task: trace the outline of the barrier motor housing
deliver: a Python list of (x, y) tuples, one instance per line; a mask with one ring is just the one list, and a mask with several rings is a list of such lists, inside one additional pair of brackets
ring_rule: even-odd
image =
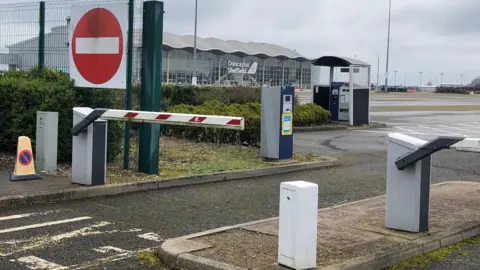
[(294, 103), (294, 87), (290, 86), (283, 86), (279, 87), (271, 87), (263, 88), (261, 94), (261, 149), (260, 153), (263, 158), (275, 160), (292, 158), (293, 152), (293, 125)]

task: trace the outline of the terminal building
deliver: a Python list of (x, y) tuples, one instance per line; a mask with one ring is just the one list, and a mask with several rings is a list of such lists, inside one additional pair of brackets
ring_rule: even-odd
[[(274, 86), (285, 85), (292, 85), (298, 88), (311, 88), (311, 59), (303, 56), (296, 51), (272, 44), (253, 42), (243, 42), (235, 40), (223, 40), (216, 38), (205, 38), (197, 37), (197, 84)], [(192, 82), (193, 72), (193, 51), (194, 37), (190, 35), (175, 35), (164, 31), (163, 36), (163, 56), (162, 77), (164, 83), (187, 84)], [(45, 35), (45, 65), (68, 72), (69, 62), (68, 26), (57, 26)], [(38, 36), (7, 46), (9, 52), (0, 54), (0, 65), (8, 66), (9, 69), (27, 70), (36, 65), (38, 54)], [(134, 39), (134, 80), (140, 79), (141, 47), (141, 39)], [(135, 37), (140, 37), (139, 33), (135, 33)]]

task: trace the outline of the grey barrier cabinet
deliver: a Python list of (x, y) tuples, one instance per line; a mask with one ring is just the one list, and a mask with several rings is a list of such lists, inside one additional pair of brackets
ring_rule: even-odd
[(434, 140), (429, 142), (410, 136), (398, 133), (391, 133), (388, 140), (387, 173), (386, 204), (386, 211), (385, 224), (388, 228), (410, 232), (424, 232), (428, 231), (428, 224), (430, 204), (430, 191), (431, 169), (432, 166), (431, 155), (436, 152), (449, 147), (466, 138), (450, 137), (439, 137)]
[(293, 138), (294, 88), (290, 86), (282, 86), (280, 87), (263, 88), (261, 94), (261, 148), (260, 153), (263, 158), (275, 160), (284, 159), (290, 159), (293, 154)]
[(427, 142), (422, 140), (402, 134), (395, 133), (389, 135), (388, 143), (387, 166), (387, 180), (386, 187), (387, 191), (386, 204), (386, 227), (394, 229), (412, 232), (417, 232), (425, 230), (424, 226), (428, 226), (428, 221), (424, 217), (428, 218), (429, 204), (430, 173), (431, 167), (431, 158), (430, 156), (411, 166), (402, 171), (397, 169), (395, 162), (398, 158), (417, 149)]
[(58, 131), (58, 112), (37, 111), (36, 134), (35, 153), (36, 169), (39, 171), (44, 172), (57, 171), (57, 153)]
[[(79, 132), (72, 137), (72, 183), (91, 186), (92, 185), (104, 185), (106, 177), (107, 138), (107, 120), (96, 119), (92, 124), (85, 128), (83, 132)], [(86, 107), (75, 107), (73, 110), (73, 126), (85, 119), (93, 110), (93, 109)]]

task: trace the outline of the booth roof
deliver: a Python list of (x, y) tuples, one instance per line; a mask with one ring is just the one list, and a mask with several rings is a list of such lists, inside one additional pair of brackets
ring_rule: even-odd
[(327, 56), (323, 56), (312, 61), (312, 65), (317, 66), (339, 67), (349, 67), (350, 65), (369, 66), (371, 66), (369, 64), (360, 60), (352, 58), (347, 57)]

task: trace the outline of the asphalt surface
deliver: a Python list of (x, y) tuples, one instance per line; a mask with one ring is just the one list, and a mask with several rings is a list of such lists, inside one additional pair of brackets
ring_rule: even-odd
[[(319, 184), (319, 208), (384, 194), (386, 166), (386, 137), (391, 128), (394, 132), (398, 126), (435, 125), (439, 123), (471, 125), (465, 129), (474, 130), (479, 113), (469, 112), (468, 114), (430, 115), (418, 115), (408, 124), (405, 119), (412, 118), (408, 113), (388, 115), (372, 114), (372, 121), (384, 120), (394, 123), (393, 127), (375, 132), (349, 131), (339, 131), (308, 133), (296, 133), (295, 138), (295, 151), (310, 151), (323, 155), (334, 155), (346, 163), (342, 167), (233, 181), (115, 196), (31, 207), (13, 210), (3, 210), (0, 216), (0, 269), (43, 269), (57, 269), (67, 266), (78, 269), (145, 269), (136, 258), (138, 253), (144, 249), (158, 246), (161, 240), (224, 226), (277, 216), (280, 182), (301, 179)], [(477, 154), (445, 150), (435, 154), (433, 160), (434, 165), (432, 183), (446, 181), (480, 181)], [(435, 131), (433, 135), (442, 135), (440, 131)]]
[[(480, 95), (463, 95), (445, 94), (423, 93), (394, 93), (382, 94), (372, 93), (370, 102), (371, 106), (421, 106), (425, 104), (429, 106), (461, 105), (479, 105), (480, 101)], [(295, 93), (298, 100), (302, 103), (312, 102), (312, 92), (309, 90), (297, 91)]]

